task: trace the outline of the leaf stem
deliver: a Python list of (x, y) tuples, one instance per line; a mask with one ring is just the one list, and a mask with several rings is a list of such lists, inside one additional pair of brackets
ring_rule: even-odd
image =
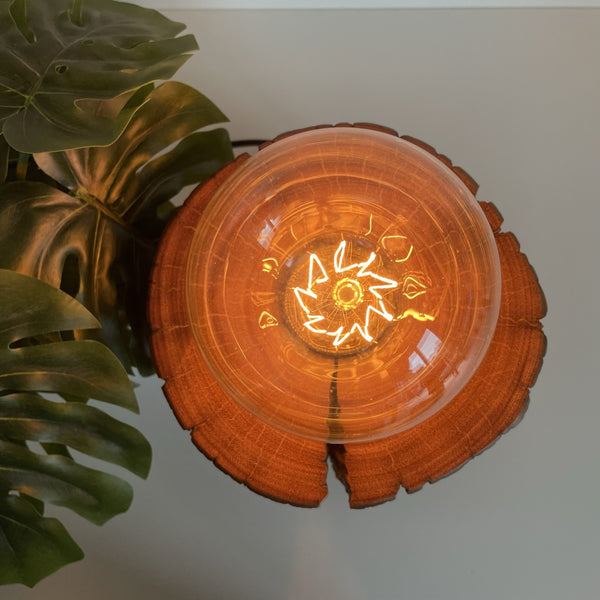
[(125, 230), (134, 240), (147, 249), (153, 249), (156, 247), (156, 243), (149, 240), (143, 236), (133, 227), (130, 224), (108, 209), (105, 205), (92, 195), (82, 190), (79, 190), (73, 195), (84, 203), (89, 205), (105, 217)]

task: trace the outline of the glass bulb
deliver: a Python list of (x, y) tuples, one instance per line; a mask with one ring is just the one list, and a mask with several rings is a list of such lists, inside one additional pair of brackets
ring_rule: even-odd
[(308, 131), (280, 140), (248, 159), (220, 186), (205, 209), (191, 246), (186, 275), (186, 300), (196, 342), (211, 373), (232, 398), (263, 421), (293, 434), (334, 443), (369, 440), (388, 436), (414, 426), (440, 409), (462, 389), (482, 360), (494, 331), (500, 300), (500, 269), (493, 234), (476, 200), (456, 175), (429, 153), (404, 140), (385, 133), (365, 129), (340, 127)]

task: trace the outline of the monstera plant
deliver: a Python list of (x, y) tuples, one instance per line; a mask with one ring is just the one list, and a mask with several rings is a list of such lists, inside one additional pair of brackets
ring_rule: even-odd
[(0, 0), (0, 584), (20, 582), (30, 586), (61, 566), (82, 557), (82, 552), (58, 520), (44, 515), (45, 502), (65, 507), (98, 524), (127, 509), (131, 500), (131, 486), (116, 476), (86, 467), (70, 449), (119, 465), (144, 478), (150, 465), (150, 446), (141, 433), (93, 405), (99, 401), (134, 410), (138, 409), (127, 374), (154, 372), (147, 342), (145, 307), (149, 273), (158, 239), (175, 206), (171, 201), (185, 186), (201, 182), (233, 157), (227, 131), (213, 126), (227, 119), (204, 95), (182, 83), (167, 81), (198, 47), (192, 35), (180, 35), (185, 27), (152, 10), (111, 0)]
[(0, 583), (19, 581), (30, 585), (62, 564), (82, 557), (81, 551), (57, 520), (43, 517), (43, 503), (48, 502), (67, 507), (91, 521), (100, 524), (128, 508), (132, 497), (131, 486), (118, 477), (86, 467), (75, 460), (68, 448), (117, 464), (145, 478), (150, 465), (150, 446), (142, 434), (86, 402), (91, 399), (138, 411), (131, 384), (121, 364), (106, 346), (97, 341), (72, 339), (73, 330), (98, 327), (98, 322), (86, 309), (69, 295), (34, 278), (9, 270), (0, 270)]

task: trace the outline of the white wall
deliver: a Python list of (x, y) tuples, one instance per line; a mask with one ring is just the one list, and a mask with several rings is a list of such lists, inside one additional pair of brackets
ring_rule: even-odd
[(177, 76), (200, 89), (227, 112), (232, 138), (271, 137), (288, 129), (328, 122), (372, 120), (426, 140), (472, 174), (480, 185), (479, 199), (495, 202), (505, 217), (505, 229), (514, 231), (538, 274), (550, 307), (544, 323), (549, 348), (525, 419), (491, 448), (451, 476), (408, 496), (401, 492), (395, 501), (362, 511), (349, 511), (343, 487), (330, 475), (329, 496), (319, 509), (307, 510), (276, 504), (253, 494), (214, 467), (195, 448), (173, 418), (155, 378), (144, 381), (139, 391), (141, 416), (130, 418), (154, 444), (154, 462), (149, 481), (136, 483), (132, 510), (100, 529), (67, 515), (68, 528), (89, 556), (50, 577), (32, 591), (16, 586), (0, 589), (0, 597), (9, 600), (171, 600), (399, 600), (585, 600), (598, 597), (600, 586), (600, 455), (598, 377), (600, 362), (600, 280), (597, 261), (600, 256), (600, 10), (462, 10), (352, 11), (171, 11), (170, 17), (186, 22), (201, 48)]
[(446, 8), (513, 7), (589, 7), (600, 6), (600, 0), (141, 0), (136, 4), (161, 10), (190, 9), (325, 9), (333, 8), (338, 9), (358, 8), (365, 9), (394, 8)]

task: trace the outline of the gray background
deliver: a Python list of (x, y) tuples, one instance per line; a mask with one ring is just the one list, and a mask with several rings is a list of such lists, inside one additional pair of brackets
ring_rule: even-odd
[(202, 48), (177, 76), (207, 94), (229, 115), (231, 138), (270, 137), (291, 128), (341, 121), (374, 121), (426, 140), (470, 172), (481, 185), (478, 198), (496, 203), (537, 271), (548, 300), (549, 314), (543, 323), (550, 345), (525, 419), (491, 448), (452, 476), (379, 507), (351, 512), (342, 486), (330, 475), (330, 493), (320, 509), (306, 510), (273, 503), (236, 484), (199, 454), (171, 415), (156, 378), (143, 381), (139, 389), (141, 417), (118, 415), (137, 425), (154, 445), (154, 464), (148, 481), (134, 481), (136, 495), (131, 510), (100, 529), (55, 508), (87, 555), (85, 560), (54, 574), (31, 591), (19, 585), (0, 588), (0, 597), (10, 599), (243, 599), (338, 600), (381, 599), (574, 600), (598, 597), (600, 586), (600, 452), (598, 388), (600, 172), (600, 11), (595, 9), (341, 11), (172, 11), (167, 15), (187, 23)]

